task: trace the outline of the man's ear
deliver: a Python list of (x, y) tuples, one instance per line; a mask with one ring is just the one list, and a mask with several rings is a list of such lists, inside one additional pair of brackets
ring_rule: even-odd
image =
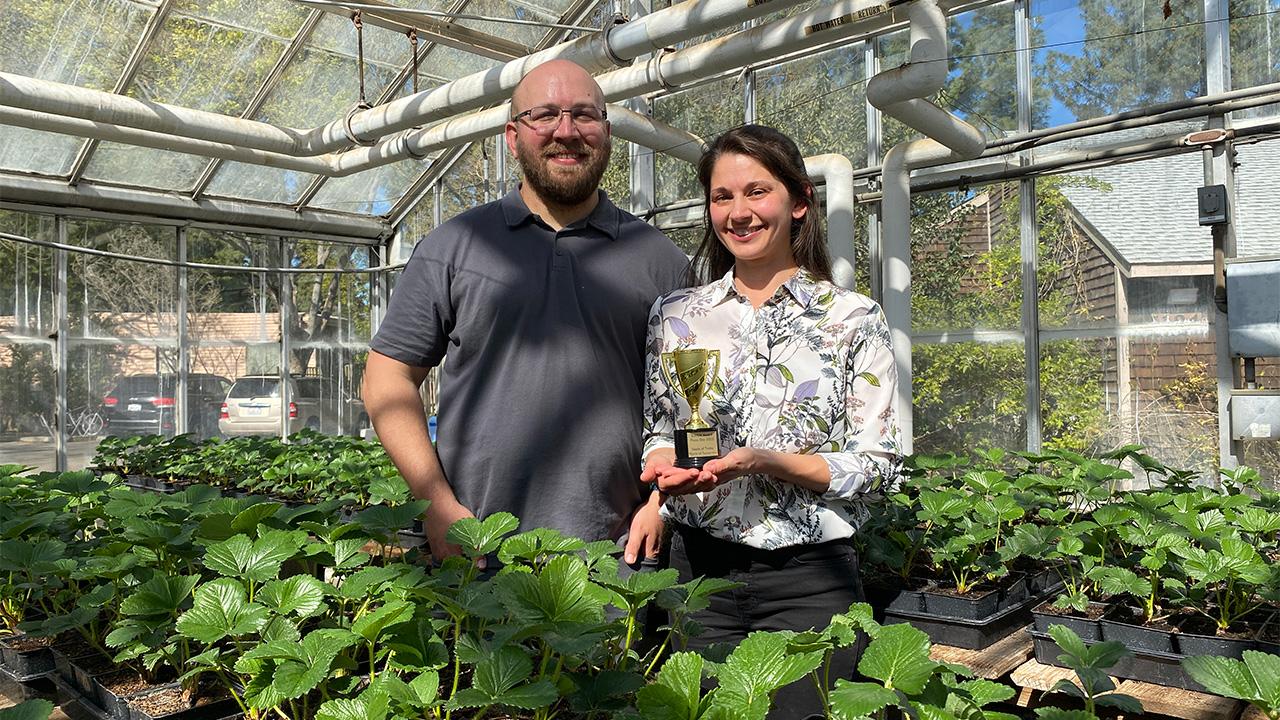
[(507, 147), (512, 156), (516, 156), (517, 127), (515, 121), (508, 120), (505, 126), (504, 135)]

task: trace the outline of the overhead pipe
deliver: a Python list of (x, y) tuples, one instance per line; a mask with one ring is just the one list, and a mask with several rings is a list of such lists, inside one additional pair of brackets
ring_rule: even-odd
[(924, 98), (941, 89), (946, 80), (948, 53), (945, 16), (934, 0), (918, 0), (908, 9), (910, 53), (907, 64), (878, 74), (867, 83), (866, 96), (869, 103), (886, 114), (925, 134), (927, 138), (899, 143), (886, 153), (882, 166), (881, 228), (883, 295), (881, 302), (890, 331), (897, 372), (897, 404), (902, 452), (913, 452), (911, 307), (910, 172), (914, 168), (938, 163), (964, 161), (980, 156), (987, 144), (979, 130)]
[[(841, 0), (832, 5), (654, 58), (648, 62), (597, 77), (607, 99), (615, 100), (699, 80), (738, 66), (767, 61), (775, 57), (864, 34), (885, 25), (888, 6), (879, 0)], [(401, 160), (425, 158), (434, 151), (490, 136), (502, 128), (509, 117), (509, 102), (498, 106), (456, 117), (423, 129), (404, 132), (371, 145), (314, 158), (264, 150), (258, 145), (195, 139), (188, 133), (182, 151), (340, 178)], [(301, 131), (128, 98), (99, 91), (0, 73), (0, 104), (6, 103), (12, 90), (28, 100), (55, 97), (64, 100), (51, 106), (68, 112), (75, 109), (72, 98), (89, 101), (83, 107), (102, 110), (82, 114), (41, 128), (70, 134), (111, 135), (142, 146), (176, 149), (177, 143), (163, 139), (171, 132), (139, 127), (134, 109), (116, 116), (115, 112), (140, 103), (146, 106), (141, 113), (167, 127), (170, 121), (202, 115), (215, 117), (233, 131), (264, 128), (278, 140), (273, 146), (289, 145), (285, 138), (298, 138)], [(146, 135), (72, 122), (76, 119), (152, 132)], [(19, 104), (21, 108), (41, 113), (66, 114), (47, 109), (48, 105), (33, 101)], [(621, 117), (619, 106), (609, 106), (611, 115)], [(10, 115), (19, 119), (19, 110)]]
[(104, 214), (111, 216), (124, 214), (133, 219), (143, 217), (220, 227), (286, 234), (292, 236), (377, 244), (390, 235), (391, 230), (386, 223), (373, 218), (310, 208), (300, 211), (287, 207), (210, 197), (193, 200), (170, 193), (87, 184), (72, 187), (62, 180), (8, 175), (0, 177), (0, 206), (26, 208), (30, 206), (53, 207), (61, 214), (94, 217)]
[(386, 135), (506, 99), (522, 77), (536, 66), (558, 57), (575, 61), (592, 73), (624, 64), (642, 55), (789, 7), (797, 0), (754, 2), (739, 0), (691, 0), (459, 79), (444, 85), (372, 108), (354, 111), (346, 117), (312, 129), (285, 128), (257, 121), (237, 118), (0, 72), (0, 105), (100, 122), (299, 157), (314, 156), (336, 151), (353, 144), (367, 145)]

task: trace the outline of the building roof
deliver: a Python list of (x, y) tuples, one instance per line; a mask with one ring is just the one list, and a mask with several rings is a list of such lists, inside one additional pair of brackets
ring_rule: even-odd
[[(1212, 242), (1209, 229), (1198, 224), (1196, 189), (1204, 184), (1202, 157), (1197, 153), (1190, 153), (1088, 170), (1075, 176), (1095, 178), (1101, 183), (1063, 186), (1063, 193), (1081, 215), (1107, 242), (1127, 265), (1158, 265), (1211, 262)], [(1232, 210), (1237, 242), (1237, 256), (1280, 255), (1280, 214), (1276, 211), (1275, 198), (1280, 195), (1280, 142), (1266, 142), (1238, 148), (1237, 197)]]

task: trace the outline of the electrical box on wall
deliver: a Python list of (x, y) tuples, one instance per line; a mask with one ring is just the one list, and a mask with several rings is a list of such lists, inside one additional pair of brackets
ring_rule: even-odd
[(1234, 357), (1280, 357), (1280, 259), (1256, 260), (1243, 260), (1231, 259), (1226, 264), (1226, 276), (1228, 307), (1227, 315), (1230, 352)]
[(1198, 188), (1198, 203), (1199, 225), (1204, 226), (1218, 225), (1225, 224), (1228, 220), (1228, 206), (1227, 193), (1225, 185), (1213, 185)]
[(1237, 390), (1232, 391), (1231, 404), (1231, 426), (1232, 438), (1236, 440), (1280, 440), (1280, 390)]

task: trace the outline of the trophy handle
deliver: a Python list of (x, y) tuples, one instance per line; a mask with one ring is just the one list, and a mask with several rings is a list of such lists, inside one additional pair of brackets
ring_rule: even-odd
[(659, 362), (662, 372), (663, 377), (668, 385), (668, 389), (674, 394), (678, 394), (676, 382), (669, 365), (674, 363), (674, 353), (662, 352), (659, 357)]
[(706, 378), (706, 387), (703, 396), (709, 397), (719, 370), (720, 362), (720, 351), (717, 349), (708, 351), (709, 359), (713, 360), (711, 369)]

